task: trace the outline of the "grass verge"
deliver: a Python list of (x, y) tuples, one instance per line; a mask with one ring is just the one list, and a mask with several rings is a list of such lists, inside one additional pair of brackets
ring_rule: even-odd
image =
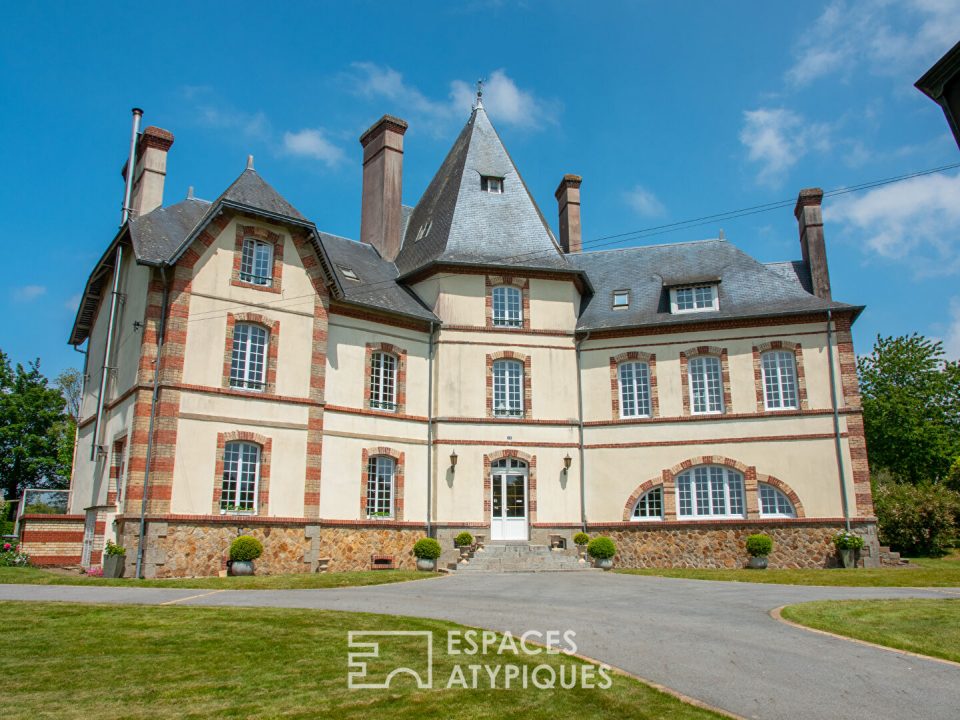
[(440, 574), (405, 570), (386, 570), (324, 573), (308, 573), (238, 577), (216, 577), (169, 579), (112, 579), (91, 577), (64, 572), (30, 567), (20, 568), (0, 567), (0, 584), (81, 585), (136, 587), (189, 588), (218, 590), (277, 589), (317, 589), (372, 585), (437, 578)]
[(960, 599), (905, 599), (900, 600), (836, 601), (819, 601), (789, 606), (780, 611), (784, 618), (806, 626), (894, 648), (954, 661), (960, 663)]
[[(509, 663), (532, 669), (542, 663), (555, 668), (587, 665), (578, 659), (562, 655), (510, 655), (460, 656), (447, 654), (446, 631), (466, 629), (448, 622), (382, 615), (285, 609), (152, 607), (0, 602), (0, 625), (15, 635), (0, 654), (0, 677), (12, 679), (4, 688), (4, 718), (54, 717), (66, 720), (96, 717), (153, 718), (254, 718), (258, 717), (363, 719), (379, 716), (403, 719), (496, 718), (671, 718), (697, 720), (719, 717), (623, 675), (613, 675), (609, 689), (538, 689), (532, 686), (504, 689), (502, 670), (495, 690), (486, 681), (477, 689), (444, 689), (456, 663), (461, 664), (470, 679), (469, 663)], [(434, 638), (433, 690), (419, 690), (411, 677), (397, 676), (388, 690), (350, 690), (347, 686), (348, 630), (397, 630), (432, 631)], [(423, 637), (385, 638), (381, 644), (385, 665), (371, 660), (371, 672), (401, 665), (417, 669), (424, 667)]]
[(778, 584), (864, 587), (871, 586), (902, 587), (947, 587), (960, 586), (960, 553), (954, 551), (951, 555), (941, 558), (917, 558), (910, 560), (920, 567), (864, 569), (783, 569), (751, 570), (747, 569), (697, 569), (675, 568), (621, 569), (616, 571), (624, 574), (645, 575), (692, 579)]

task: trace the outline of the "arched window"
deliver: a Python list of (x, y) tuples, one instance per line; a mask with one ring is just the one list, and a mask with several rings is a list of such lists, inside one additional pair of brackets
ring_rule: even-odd
[(724, 413), (722, 367), (720, 358), (715, 356), (698, 356), (690, 359), (688, 368), (692, 413), (697, 414)]
[(765, 405), (766, 409), (772, 410), (781, 409), (794, 409), (798, 407), (796, 360), (793, 352), (780, 350), (763, 353), (761, 359)]
[(392, 411), (397, 409), (396, 397), (397, 358), (389, 353), (380, 351), (371, 354), (370, 383), (370, 408)]
[(249, 283), (269, 287), (273, 285), (273, 244), (252, 238), (245, 238), (243, 241), (239, 280)]
[(634, 507), (632, 514), (632, 520), (662, 520), (663, 516), (663, 497), (662, 486), (657, 486), (644, 493), (639, 499)]
[(234, 326), (230, 378), (230, 386), (260, 391), (264, 388), (265, 362), (268, 333), (266, 329), (258, 325), (243, 323), (239, 323)]
[(621, 417), (649, 417), (651, 413), (651, 402), (649, 366), (647, 362), (638, 361), (636, 362), (621, 362), (618, 366)]
[(523, 327), (522, 292), (519, 288), (508, 285), (493, 287), (492, 294), (493, 313), (492, 322), (494, 326), (503, 327)]
[(794, 506), (786, 495), (778, 489), (767, 483), (759, 483), (758, 486), (760, 511), (761, 516), (772, 517), (796, 517), (796, 512)]
[(744, 491), (743, 476), (738, 472), (726, 466), (699, 466), (686, 470), (675, 477), (678, 515), (682, 517), (694, 518), (703, 517), (744, 517)]
[(259, 445), (247, 442), (233, 441), (225, 444), (220, 506), (220, 510), (229, 511), (256, 512), (260, 472), (261, 450)]
[(381, 455), (375, 455), (368, 458), (367, 477), (366, 512), (368, 518), (390, 518), (394, 516), (394, 491), (396, 471), (396, 460), (392, 457)]
[(521, 361), (509, 359), (500, 359), (493, 362), (493, 415), (499, 417), (523, 417), (523, 379), (524, 367)]

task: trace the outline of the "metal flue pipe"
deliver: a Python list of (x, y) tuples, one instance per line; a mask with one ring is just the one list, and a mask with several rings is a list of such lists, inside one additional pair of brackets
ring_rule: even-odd
[(140, 108), (133, 108), (132, 111), (133, 116), (129, 155), (127, 166), (125, 190), (122, 207), (121, 226), (123, 226), (129, 219), (131, 207), (130, 207), (134, 177), (134, 172), (136, 161), (136, 152), (141, 120), (143, 112)]

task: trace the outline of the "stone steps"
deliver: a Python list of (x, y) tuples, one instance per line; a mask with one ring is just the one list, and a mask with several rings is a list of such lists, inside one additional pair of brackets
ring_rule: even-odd
[(457, 573), (567, 572), (591, 570), (589, 563), (581, 563), (578, 558), (560, 551), (554, 551), (546, 546), (521, 543), (488, 545), (476, 551), (473, 557), (468, 560), (461, 560), (456, 566)]
[(899, 552), (893, 551), (887, 546), (880, 546), (879, 551), (879, 561), (881, 566), (905, 566), (910, 565), (909, 561), (902, 558), (901, 557)]

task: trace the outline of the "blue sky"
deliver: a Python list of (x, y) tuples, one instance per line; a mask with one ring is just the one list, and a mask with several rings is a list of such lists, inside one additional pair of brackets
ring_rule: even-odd
[[(1, 159), (0, 229), (13, 270), (0, 296), (0, 348), (20, 363), (39, 356), (48, 375), (81, 361), (66, 342), (85, 277), (117, 229), (131, 106), (145, 108), (145, 123), (167, 128), (177, 137), (169, 158), (165, 203), (177, 202), (193, 184), (199, 197), (214, 199), (243, 170), (248, 152), (255, 155), (258, 171), (323, 230), (358, 237), (361, 170), (358, 136), (379, 115), (390, 112), (411, 122), (405, 145), (404, 202), (414, 205), (468, 116), (473, 83), (486, 77), (485, 106), (548, 220), (556, 227), (555, 187), (564, 172), (582, 174), (584, 238), (588, 247), (595, 238), (795, 197), (801, 187), (837, 188), (959, 162), (960, 154), (939, 108), (913, 88), (912, 83), (960, 37), (960, 4), (953, 0), (863, 0), (858, 2), (752, 3), (360, 3), (193, 3), (133, 4), (17, 3), (6, 8), (0, 34)], [(869, 306), (854, 329), (858, 353), (869, 351), (874, 335), (919, 332), (944, 339), (952, 357), (960, 356), (960, 173), (956, 169), (826, 201), (827, 243), (835, 299)], [(722, 225), (728, 239), (763, 261), (796, 259), (800, 253), (791, 207), (645, 238), (641, 244), (713, 238)]]

